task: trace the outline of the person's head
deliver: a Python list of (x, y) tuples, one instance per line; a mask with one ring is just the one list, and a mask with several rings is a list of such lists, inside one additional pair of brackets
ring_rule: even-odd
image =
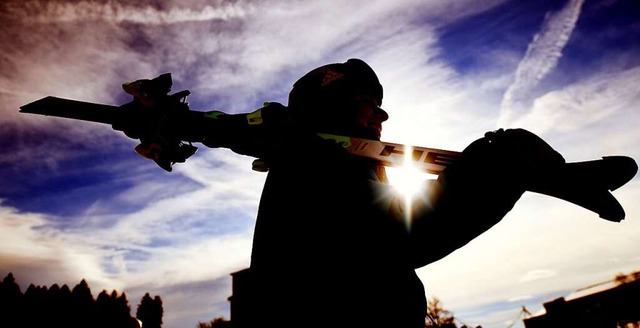
[(375, 73), (370, 66), (360, 59), (350, 59), (344, 63), (337, 63), (325, 65), (310, 71), (295, 83), (289, 95), (288, 106), (298, 122), (318, 132), (333, 133), (379, 140), (382, 127), (382, 123), (388, 119), (387, 113), (380, 108), (382, 102), (383, 90)]

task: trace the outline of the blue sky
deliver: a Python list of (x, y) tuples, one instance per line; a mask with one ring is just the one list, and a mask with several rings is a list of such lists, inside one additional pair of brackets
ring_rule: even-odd
[[(21, 284), (75, 284), (85, 277), (93, 289), (125, 290), (134, 304), (147, 292), (162, 296), (165, 307), (165, 328), (191, 326), (219, 315), (228, 317), (229, 274), (248, 266), (253, 225), (264, 174), (251, 171), (251, 159), (223, 149), (204, 149), (169, 174), (132, 152), (137, 143), (103, 125), (17, 113), (20, 106), (48, 95), (111, 104), (130, 101), (119, 85), (124, 82), (172, 72), (175, 91), (190, 89), (193, 110), (220, 110), (230, 113), (249, 112), (267, 101), (284, 102), (293, 82), (313, 67), (358, 56), (374, 67), (386, 91), (383, 106), (392, 117), (384, 125), (383, 140), (459, 151), (486, 132), (501, 127), (522, 127), (540, 135), (572, 162), (610, 155), (627, 155), (639, 160), (640, 40), (640, 3), (634, 0), (490, 1), (401, 0), (395, 1), (138, 1), (135, 6), (123, 1), (3, 1), (0, 5), (0, 18), (5, 26), (0, 33), (0, 244), (0, 276), (13, 271)], [(465, 323), (487, 327), (509, 327), (524, 304), (533, 312), (541, 310), (541, 303), (624, 272), (640, 270), (640, 255), (635, 241), (640, 231), (640, 184), (636, 179), (614, 193), (626, 209), (627, 219), (621, 223), (605, 222), (592, 213), (553, 198), (527, 193), (501, 223), (449, 257), (418, 270), (429, 297), (436, 296)]]

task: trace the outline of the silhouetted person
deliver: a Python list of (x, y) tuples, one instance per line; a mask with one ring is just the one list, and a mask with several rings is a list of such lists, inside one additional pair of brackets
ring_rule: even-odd
[[(167, 112), (176, 114), (159, 119), (157, 130), (168, 141), (172, 135), (187, 140), (197, 140), (209, 147), (227, 147), (238, 153), (261, 158), (269, 168), (260, 203), (255, 227), (250, 269), (233, 277), (243, 280), (243, 286), (233, 287), (243, 295), (234, 295), (232, 302), (243, 305), (231, 313), (240, 314), (240, 318), (231, 316), (235, 327), (333, 327), (424, 327), (427, 306), (424, 289), (414, 270), (436, 261), (469, 242), (501, 220), (525, 191), (524, 187), (535, 171), (565, 162), (562, 157), (537, 136), (522, 129), (489, 132), (463, 150), (463, 158), (448, 166), (436, 181), (428, 181), (425, 194), (408, 208), (388, 184), (384, 168), (377, 162), (351, 154), (334, 141), (322, 139), (317, 133), (327, 133), (379, 140), (383, 123), (389, 116), (382, 108), (383, 89), (374, 71), (363, 60), (351, 59), (346, 62), (326, 65), (313, 70), (297, 81), (290, 92), (287, 106), (272, 104), (250, 114), (229, 115), (219, 112)], [(166, 74), (152, 80), (140, 80), (126, 85), (137, 87), (132, 93), (143, 105), (146, 96), (155, 92), (166, 93), (171, 84), (170, 76)], [(133, 138), (141, 132), (126, 126), (113, 126)], [(168, 170), (173, 157), (169, 154), (156, 163)]]
[[(295, 124), (287, 133), (286, 144), (268, 155), (269, 171), (261, 198), (255, 229), (250, 269), (253, 284), (251, 313), (248, 317), (253, 327), (423, 327), (427, 308), (424, 288), (414, 269), (438, 260), (467, 243), (499, 221), (513, 206), (524, 191), (524, 181), (537, 166), (563, 161), (562, 157), (536, 136), (523, 130), (496, 131), (475, 142), (464, 151), (464, 159), (448, 167), (435, 182), (429, 182), (426, 193), (411, 209), (403, 208), (403, 203), (387, 183), (384, 168), (375, 162), (351, 155), (340, 146), (317, 136), (318, 131), (378, 140), (387, 114), (381, 107), (383, 90), (374, 71), (363, 60), (351, 59), (344, 63), (330, 64), (313, 70), (296, 82), (289, 95), (288, 108)], [(407, 223), (405, 211), (411, 211), (411, 221)]]

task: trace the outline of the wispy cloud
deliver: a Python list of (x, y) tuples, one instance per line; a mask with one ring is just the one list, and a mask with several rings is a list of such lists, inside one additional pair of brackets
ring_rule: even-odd
[[(634, 199), (640, 190), (640, 182), (635, 181), (614, 193), (625, 209), (629, 219), (619, 223), (612, 223), (601, 219), (595, 214), (563, 201), (527, 192), (503, 221), (467, 245), (440, 261), (419, 270), (420, 277), (429, 286), (428, 293), (436, 295), (458, 311), (472, 313), (479, 311), (487, 311), (486, 305), (506, 303), (489, 311), (496, 312), (490, 316), (484, 313), (477, 316), (487, 318), (495, 316), (495, 322), (514, 318), (523, 304), (534, 309), (540, 307), (542, 302), (568, 294), (576, 289), (613, 278), (619, 272), (632, 272), (640, 266), (633, 238), (618, 238), (623, 235), (640, 233), (640, 205)], [(527, 299), (520, 299), (521, 295), (533, 295)], [(615, 266), (609, 265), (614, 258), (617, 262)], [(512, 306), (512, 312), (502, 312)], [(486, 269), (492, 267), (500, 268), (496, 270)], [(578, 239), (581, 243), (571, 242)], [(519, 299), (516, 304), (512, 299)]]
[(49, 1), (26, 1), (22, 2), (10, 2), (4, 5), (8, 15), (27, 18), (34, 23), (59, 23), (85, 21), (104, 21), (112, 23), (126, 23), (160, 25), (217, 20), (225, 20), (245, 17), (252, 8), (243, 2), (224, 2), (217, 6), (208, 5), (197, 8), (187, 8), (180, 6), (167, 9), (162, 9), (149, 5), (134, 5), (113, 1), (107, 1), (102, 3), (94, 1), (55, 2)]
[(508, 126), (513, 116), (525, 108), (533, 90), (544, 77), (556, 67), (558, 61), (562, 55), (562, 51), (569, 40), (578, 20), (584, 0), (569, 0), (563, 8), (557, 12), (548, 14), (539, 33), (535, 35), (527, 50), (525, 55), (517, 67), (514, 80), (505, 93), (501, 107), (502, 112), (498, 124), (502, 127)]
[[(163, 297), (166, 315), (165, 321), (169, 326), (178, 327), (193, 320), (194, 313), (203, 321), (209, 320), (215, 315), (224, 315), (228, 310), (226, 299), (230, 294), (230, 283), (229, 274), (246, 267), (251, 247), (251, 230), (235, 233), (229, 233), (217, 237), (199, 238), (186, 231), (179, 231), (180, 227), (173, 227), (174, 236), (164, 236), (169, 243), (153, 246), (132, 239), (125, 226), (121, 225), (110, 228), (88, 226), (63, 231), (56, 228), (58, 218), (39, 214), (21, 212), (13, 208), (0, 205), (0, 239), (3, 245), (0, 250), (1, 276), (13, 271), (24, 292), (29, 282), (40, 285), (65, 284), (72, 286), (86, 278), (96, 297), (101, 289), (126, 291), (133, 305), (147, 292)], [(199, 306), (191, 309), (185, 305), (192, 303), (189, 299), (198, 300)], [(138, 229), (132, 232), (143, 235), (154, 233)], [(240, 218), (228, 217), (229, 221)], [(187, 286), (198, 286), (201, 288), (191, 288)], [(225, 224), (218, 220), (217, 224)]]
[[(338, 6), (331, 2), (317, 1), (303, 5), (287, 2), (263, 4), (255, 3), (216, 23), (190, 21), (174, 9), (163, 14), (155, 9), (144, 9), (137, 13), (130, 13), (135, 7), (111, 2), (94, 8), (83, 2), (77, 7), (70, 3), (29, 3), (27, 7), (10, 9), (19, 17), (10, 21), (12, 33), (29, 31), (28, 36), (11, 51), (1, 54), (9, 74), (0, 77), (0, 86), (9, 91), (30, 90), (41, 96), (52, 95), (89, 101), (114, 103), (123, 80), (152, 77), (165, 70), (173, 72), (175, 88), (190, 88), (195, 109), (219, 109), (229, 112), (246, 112), (265, 100), (283, 101), (294, 80), (307, 70), (327, 62), (345, 60), (350, 57), (361, 57), (371, 62), (388, 86), (390, 105), (398, 108), (397, 113), (410, 110), (408, 98), (419, 99), (425, 92), (437, 102), (446, 102), (451, 90), (447, 85), (453, 73), (444, 64), (432, 61), (438, 50), (432, 25), (406, 26), (417, 15), (417, 7), (434, 16), (460, 15), (440, 2), (348, 2)], [(197, 311), (223, 315), (228, 306), (230, 273), (248, 265), (253, 224), (264, 175), (250, 170), (251, 159), (225, 150), (201, 150), (185, 164), (177, 165), (171, 175), (152, 175), (148, 168), (159, 170), (150, 162), (109, 163), (111, 170), (131, 173), (126, 187), (113, 196), (98, 198), (62, 229), (55, 221), (59, 218), (47, 218), (45, 229), (27, 228), (46, 244), (56, 241), (40, 234), (60, 236), (56, 243), (68, 250), (81, 251), (83, 257), (70, 255), (70, 261), (59, 263), (60, 274), (50, 276), (46, 282), (75, 282), (86, 277), (93, 287), (123, 289), (134, 299), (132, 292), (161, 291), (166, 304), (166, 320), (170, 327), (182, 326), (195, 309), (184, 307), (186, 298), (201, 299), (213, 290), (183, 289), (179, 286), (206, 285), (218, 280), (220, 293), (206, 296), (216, 300), (217, 308), (206, 308), (202, 303)], [(84, 151), (104, 150), (106, 143), (127, 143), (106, 127), (97, 130), (94, 124), (35, 117), (19, 117), (29, 124), (28, 129), (40, 129), (60, 137), (54, 144), (50, 138), (39, 139), (36, 149), (31, 142), (20, 157), (26, 159), (37, 149), (56, 149), (59, 156), (49, 158), (52, 168), (65, 157), (59, 145), (67, 139), (78, 145), (91, 143)], [(20, 94), (4, 117), (11, 122), (20, 122), (16, 115), (18, 105), (34, 100), (35, 96)], [(461, 12), (469, 14), (486, 7), (466, 5)], [(411, 87), (411, 93), (402, 95), (397, 91)], [(135, 29), (127, 29), (127, 23), (141, 24)], [(20, 281), (39, 282), (27, 275)], [(406, 82), (402, 78), (411, 75), (413, 80)], [(127, 205), (123, 207), (114, 209), (113, 204)], [(52, 33), (61, 35), (56, 38), (48, 37)], [(96, 138), (111, 135), (114, 139)], [(30, 258), (26, 251), (21, 258)], [(12, 43), (6, 34), (4, 41)], [(55, 257), (49, 253), (42, 257)]]
[[(620, 131), (632, 128), (626, 124), (619, 124), (625, 122), (634, 121), (638, 118), (634, 109), (640, 97), (640, 68), (636, 67), (630, 69), (614, 72), (597, 73), (593, 76), (571, 85), (550, 92), (536, 99), (530, 111), (523, 113), (512, 121), (516, 126), (524, 126), (542, 133), (550, 130), (554, 130), (559, 133), (579, 133), (589, 126), (595, 124), (602, 125), (607, 122), (616, 124), (610, 124), (610, 128)], [(631, 135), (633, 131), (629, 130), (627, 136)], [(605, 133), (599, 137), (606, 137)]]
[[(482, 76), (461, 76), (439, 57), (438, 28), (451, 21), (486, 10), (502, 1), (362, 1), (219, 2), (197, 4), (162, 0), (159, 5), (132, 5), (116, 1), (88, 2), (2, 2), (0, 16), (7, 24), (0, 41), (13, 46), (0, 53), (0, 122), (13, 125), (12, 149), (0, 158), (5, 169), (49, 160), (51, 171), (29, 173), (35, 176), (53, 175), (58, 179), (76, 172), (115, 172), (113, 181), (94, 182), (80, 191), (70, 184), (57, 197), (87, 191), (90, 206), (80, 207), (73, 218), (31, 213), (0, 205), (0, 240), (12, 240), (11, 247), (0, 250), (2, 267), (22, 268), (18, 275), (21, 282), (76, 282), (85, 276), (93, 287), (125, 289), (132, 300), (147, 291), (164, 297), (166, 327), (179, 327), (192, 323), (196, 314), (203, 321), (228, 310), (230, 272), (248, 265), (254, 216), (265, 175), (250, 170), (251, 159), (222, 149), (203, 149), (168, 175), (144, 159), (105, 156), (119, 151), (130, 152), (135, 143), (103, 126), (16, 114), (18, 106), (47, 94), (112, 104), (123, 100), (120, 84), (127, 80), (153, 77), (168, 71), (174, 74), (174, 89), (191, 88), (193, 109), (218, 109), (227, 112), (248, 112), (265, 101), (284, 101), (293, 81), (312, 67), (353, 57), (362, 57), (374, 67), (385, 87), (384, 106), (392, 115), (385, 127), (385, 138), (427, 146), (460, 149), (493, 127), (500, 100), (490, 99), (484, 94), (505, 88), (510, 72), (484, 72)], [(599, 260), (619, 258), (617, 268), (639, 264), (630, 239), (616, 238), (617, 230), (569, 204), (526, 197), (502, 224), (450, 257), (419, 271), (430, 295), (437, 295), (455, 310), (473, 310), (485, 305), (511, 303), (526, 294), (537, 300), (540, 293), (556, 293), (561, 287), (590, 283), (607, 275)], [(600, 73), (532, 100), (531, 95), (537, 84), (554, 69), (577, 21), (583, 1), (571, 0), (561, 11), (549, 15), (520, 65), (515, 80), (503, 100), (503, 113), (511, 121), (537, 131), (561, 130), (572, 134), (562, 140), (563, 152), (603, 154), (603, 148), (618, 147), (622, 153), (637, 151), (638, 137), (631, 132), (640, 118), (631, 105), (638, 102), (638, 69)], [(66, 154), (95, 157), (98, 150), (105, 158), (72, 168), (62, 165)], [(638, 187), (620, 195), (630, 216), (640, 213), (635, 203)], [(569, 245), (550, 252), (546, 245), (566, 245), (565, 239), (594, 234), (599, 233), (585, 244)], [(542, 268), (559, 274), (519, 283), (520, 279)], [(495, 322), (513, 319), (518, 312), (502, 309), (490, 313)], [(525, 101), (533, 102), (532, 111), (507, 113)], [(628, 234), (640, 233), (634, 221), (622, 226)], [(602, 133), (609, 122), (619, 127), (618, 133)], [(576, 263), (581, 265), (580, 279), (572, 282)], [(95, 191), (106, 185), (113, 193), (106, 195)], [(578, 139), (590, 141), (587, 150)], [(40, 132), (27, 136), (26, 130)]]
[(530, 282), (536, 280), (549, 278), (558, 275), (556, 274), (558, 273), (553, 270), (545, 269), (535, 269), (537, 270), (532, 270), (527, 272), (523, 277), (519, 279), (519, 282), (523, 283)]
[(50, 226), (51, 222), (57, 218), (39, 214), (21, 212), (14, 208), (0, 205), (0, 233), (3, 246), (0, 251), (0, 261), (3, 267), (3, 271), (9, 269), (18, 277), (21, 283), (47, 284), (62, 283), (72, 284), (80, 281), (81, 277), (89, 277), (98, 287), (121, 286), (117, 281), (104, 274), (99, 258), (105, 254), (102, 250), (73, 242), (74, 237), (63, 234)]

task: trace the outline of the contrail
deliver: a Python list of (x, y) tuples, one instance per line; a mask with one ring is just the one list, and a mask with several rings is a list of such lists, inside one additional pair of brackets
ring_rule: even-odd
[(167, 10), (161, 10), (147, 5), (142, 7), (123, 4), (112, 0), (105, 3), (100, 3), (85, 1), (63, 3), (48, 1), (27, 1), (10, 3), (0, 7), (8, 16), (23, 19), (28, 22), (47, 23), (85, 21), (105, 21), (115, 23), (132, 23), (152, 25), (158, 25), (215, 20), (227, 20), (246, 17), (252, 11), (250, 7), (234, 3), (229, 3), (218, 6), (208, 5), (199, 9), (185, 8), (171, 8)]
[(515, 75), (515, 80), (508, 88), (503, 97), (499, 122), (501, 126), (508, 122), (516, 110), (517, 105), (524, 103), (529, 99), (529, 94), (532, 90), (548, 73), (554, 69), (562, 55), (562, 51), (570, 38), (579, 17), (584, 0), (569, 0), (563, 8), (557, 12), (547, 14), (540, 32), (535, 35), (527, 50), (525, 55), (518, 65)]

